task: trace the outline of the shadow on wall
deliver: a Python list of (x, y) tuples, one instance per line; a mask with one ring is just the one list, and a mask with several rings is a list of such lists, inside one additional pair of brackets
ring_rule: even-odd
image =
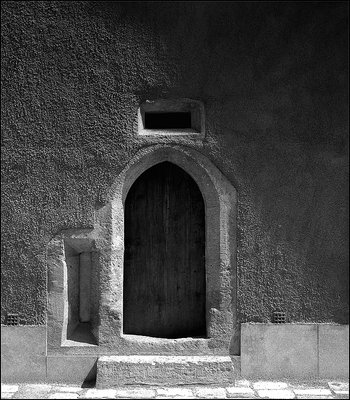
[(83, 382), (82, 387), (83, 388), (92, 388), (96, 386), (97, 368), (97, 359), (96, 361), (87, 375)]

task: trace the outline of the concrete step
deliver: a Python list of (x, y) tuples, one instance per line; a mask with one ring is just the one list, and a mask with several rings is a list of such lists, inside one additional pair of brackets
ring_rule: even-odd
[(96, 387), (100, 389), (133, 385), (159, 385), (166, 386), (206, 384), (204, 385), (219, 384), (234, 384), (234, 371), (233, 364), (229, 356), (140, 356), (132, 355), (130, 356), (102, 356), (98, 358), (97, 369)]

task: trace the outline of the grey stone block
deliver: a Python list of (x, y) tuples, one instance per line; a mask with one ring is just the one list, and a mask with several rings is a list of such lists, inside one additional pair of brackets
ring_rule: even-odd
[(328, 325), (319, 325), (319, 370), (320, 378), (349, 378), (349, 325)]
[(200, 356), (104, 356), (99, 358), (97, 366), (97, 376), (96, 387), (100, 388), (115, 387), (127, 385), (137, 385), (142, 384), (172, 386), (185, 384), (189, 385), (200, 384), (216, 384), (219, 382), (222, 384), (234, 382), (234, 372), (232, 363), (230, 357)]
[(6, 383), (31, 382), (44, 382), (46, 379), (46, 326), (1, 326), (1, 380)]
[(271, 378), (275, 379), (282, 378), (313, 378), (317, 376), (317, 325), (311, 324), (252, 324), (246, 323), (242, 324), (241, 339), (241, 373), (242, 377), (252, 377)]
[(85, 381), (90, 381), (95, 379), (96, 375), (96, 367), (97, 357), (93, 356), (47, 356), (47, 381), (57, 383), (72, 383), (81, 385)]

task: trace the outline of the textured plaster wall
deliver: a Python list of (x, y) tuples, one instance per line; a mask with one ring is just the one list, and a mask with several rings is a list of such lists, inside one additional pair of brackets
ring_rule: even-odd
[(238, 308), (240, 321), (267, 322), (275, 309), (287, 310), (289, 321), (348, 323), (348, 229), (347, 52), (348, 6), (346, 2), (246, 2), (135, 3), (32, 1), (20, 2), (4, 1), (1, 6), (2, 84), (2, 323), (7, 312), (19, 312), (23, 324), (45, 324), (46, 294), (46, 271), (45, 248), (51, 238), (62, 229), (93, 227), (95, 210), (104, 204), (106, 194), (118, 173), (126, 163), (145, 143), (137, 139), (137, 108), (145, 99), (168, 98), (191, 98), (203, 101), (206, 111), (206, 138), (199, 150), (217, 166), (238, 190)]

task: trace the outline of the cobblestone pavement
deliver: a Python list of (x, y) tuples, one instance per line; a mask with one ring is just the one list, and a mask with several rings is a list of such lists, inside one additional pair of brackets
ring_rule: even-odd
[(141, 387), (110, 389), (97, 389), (93, 387), (85, 387), (51, 384), (1, 384), (1, 399), (48, 399), (175, 399), (179, 398), (186, 399), (227, 399), (231, 398), (250, 399), (256, 398), (277, 399), (349, 399), (349, 386), (348, 382), (340, 381), (295, 382), (257, 381), (237, 380), (234, 386), (227, 386), (221, 387), (217, 386), (165, 387)]

